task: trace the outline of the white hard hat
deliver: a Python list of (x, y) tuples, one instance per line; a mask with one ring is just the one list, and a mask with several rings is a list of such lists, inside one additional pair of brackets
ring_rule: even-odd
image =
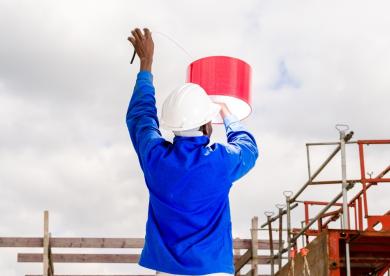
[(165, 129), (175, 131), (183, 131), (199, 127), (211, 121), (219, 112), (221, 107), (213, 102), (202, 87), (193, 83), (187, 83), (177, 88), (166, 98), (163, 104), (161, 120), (160, 119), (161, 126)]

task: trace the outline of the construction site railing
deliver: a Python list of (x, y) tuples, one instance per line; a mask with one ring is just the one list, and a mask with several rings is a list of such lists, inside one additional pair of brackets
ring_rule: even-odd
[[(308, 179), (300, 189), (294, 194), (290, 191), (284, 191), (285, 201), (285, 205), (277, 205), (278, 212), (275, 216), (270, 212), (264, 212), (267, 220), (261, 227), (262, 229), (268, 226), (270, 245), (270, 256), (277, 261), (280, 270), (283, 254), (287, 253), (290, 261), (292, 249), (296, 252), (298, 239), (302, 237), (302, 246), (305, 246), (305, 236), (307, 244), (309, 236), (316, 236), (320, 234), (322, 230), (327, 229), (330, 222), (336, 221), (343, 216), (342, 221), (342, 229), (351, 229), (350, 209), (353, 208), (354, 213), (355, 230), (364, 230), (364, 217), (367, 223), (367, 230), (374, 230), (375, 225), (382, 224), (382, 229), (386, 229), (390, 230), (390, 211), (384, 215), (376, 216), (370, 216), (368, 211), (367, 190), (371, 187), (381, 182), (390, 182), (390, 178), (385, 178), (385, 176), (390, 170), (390, 165), (374, 177), (366, 177), (364, 157), (364, 145), (377, 145), (390, 144), (390, 140), (366, 140), (350, 141), (353, 136), (353, 131), (346, 134), (347, 126), (343, 125), (337, 125), (340, 135), (340, 142), (312, 143), (307, 143), (306, 148), (308, 175)], [(342, 184), (342, 191), (329, 201), (311, 201), (307, 200), (303, 201), (298, 199), (307, 188), (312, 185), (328, 185), (331, 184)], [(348, 144), (354, 144), (358, 146), (360, 169), (360, 179), (347, 179), (346, 174), (346, 169), (345, 146)], [(337, 180), (315, 181), (318, 176), (340, 151), (341, 152), (342, 168), (342, 180)], [(319, 167), (312, 174), (311, 170), (310, 153), (309, 147), (313, 146), (323, 146), (336, 145), (336, 147)], [(304, 204), (305, 219), (302, 223), (301, 228), (291, 228), (291, 211), (296, 208), (299, 204)], [(274, 248), (272, 240), (272, 231), (279, 231), (279, 240), (282, 232), (286, 232), (287, 242), (287, 246), (283, 246), (279, 243), (278, 249)], [(361, 183), (362, 188), (349, 202), (347, 199), (347, 191), (351, 190), (356, 183)], [(324, 206), (314, 217), (310, 218), (309, 211), (309, 206)], [(279, 221), (279, 228), (273, 228), (271, 223)], [(286, 217), (287, 228), (282, 228), (284, 215)], [(271, 275), (274, 275), (274, 261), (271, 261)], [(346, 264), (348, 267), (348, 243), (346, 242), (347, 257)], [(315, 224), (319, 225), (317, 230), (310, 229)], [(328, 211), (333, 207), (340, 207), (339, 209)], [(343, 198), (342, 202), (338, 201)]]

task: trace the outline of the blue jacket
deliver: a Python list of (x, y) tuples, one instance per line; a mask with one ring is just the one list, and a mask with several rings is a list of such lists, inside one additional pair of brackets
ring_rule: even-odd
[(251, 134), (245, 130), (239, 122), (233, 123), (224, 121), (227, 127), (227, 145), (216, 143), (208, 146), (209, 140), (208, 136), (188, 137), (176, 136), (172, 143), (166, 140), (161, 136), (155, 103), (155, 92), (152, 81), (152, 73), (145, 71), (138, 72), (135, 88), (128, 109), (126, 120), (132, 142), (139, 159), (149, 193), (148, 217), (146, 227), (145, 244), (141, 254), (139, 265), (162, 272), (187, 275), (198, 275), (222, 272), (234, 274), (232, 237), (230, 211), (228, 194), (233, 182), (243, 176), (253, 167), (258, 156), (258, 150), (255, 140)]

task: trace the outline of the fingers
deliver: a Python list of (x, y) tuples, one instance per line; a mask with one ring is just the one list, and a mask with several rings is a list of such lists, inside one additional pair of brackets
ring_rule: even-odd
[(142, 29), (144, 30), (145, 36), (147, 38), (151, 38), (151, 33), (149, 29), (147, 28)]
[(131, 45), (135, 46), (135, 38), (133, 37), (128, 37), (128, 40), (133, 44)]
[(140, 29), (138, 27), (137, 29), (136, 27), (135, 32), (140, 40), (146, 39), (145, 38)]
[(136, 32), (136, 28), (135, 30), (131, 31), (132, 34), (135, 39), (136, 42), (138, 42), (142, 41), (142, 37), (138, 36), (140, 35)]
[(143, 40), (146, 38), (151, 38), (151, 33), (149, 29), (147, 28), (142, 29), (144, 30), (144, 35), (142, 32), (139, 28), (135, 28), (135, 29), (131, 31), (132, 34), (135, 39), (138, 40), (142, 41)]

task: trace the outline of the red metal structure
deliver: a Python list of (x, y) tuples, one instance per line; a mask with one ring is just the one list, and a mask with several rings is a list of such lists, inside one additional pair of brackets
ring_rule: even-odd
[[(333, 276), (350, 275), (356, 276), (365, 275), (390, 275), (390, 206), (383, 206), (388, 208), (381, 214), (369, 214), (369, 201), (367, 191), (371, 188), (390, 181), (388, 174), (390, 170), (390, 164), (374, 177), (366, 177), (365, 146), (372, 145), (390, 145), (390, 140), (367, 140), (349, 141), (354, 133), (350, 131), (349, 135), (341, 136), (344, 141), (328, 143), (307, 143), (309, 180), (293, 197), (291, 193), (286, 196), (287, 210), (283, 213), (287, 215), (287, 234), (288, 246), (275, 254), (275, 258), (282, 257), (285, 252), (289, 253), (291, 248), (295, 253), (298, 248), (298, 239), (302, 237), (302, 248), (308, 248), (305, 254), (289, 254), (289, 262), (274, 275), (291, 275), (294, 265), (296, 269), (295, 275), (309, 275), (311, 269), (311, 275), (329, 275)], [(313, 181), (330, 161), (342, 148), (342, 143), (347, 144), (357, 145), (359, 159), (360, 179), (352, 179), (317, 181)], [(361, 189), (357, 190), (350, 201), (339, 201), (345, 194), (339, 193), (332, 201), (306, 200), (296, 200), (307, 187), (314, 185), (343, 184), (347, 191), (355, 185), (361, 185)], [(338, 146), (312, 176), (310, 167), (309, 146), (336, 145)], [(301, 228), (289, 228), (292, 206), (297, 203), (303, 205), (304, 213), (304, 220)], [(341, 219), (343, 227), (330, 228), (330, 223)], [(314, 216), (310, 210), (313, 206), (323, 208)], [(268, 221), (283, 220), (283, 214), (268, 220)], [(271, 230), (271, 223), (264, 223), (262, 227), (268, 226)], [(343, 216), (343, 208), (347, 214)], [(310, 268), (305, 272), (306, 266)], [(311, 235), (316, 239), (310, 239)]]

